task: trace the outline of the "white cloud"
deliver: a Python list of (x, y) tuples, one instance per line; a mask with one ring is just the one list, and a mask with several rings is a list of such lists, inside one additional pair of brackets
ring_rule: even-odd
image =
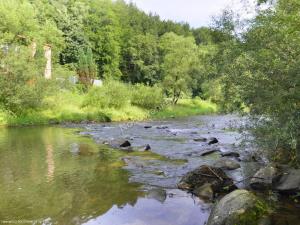
[(131, 2), (135, 3), (138, 7), (148, 13), (150, 12), (158, 14), (162, 19), (168, 19), (179, 22), (187, 22), (193, 27), (198, 27), (208, 25), (211, 20), (211, 17), (220, 14), (222, 10), (229, 6), (234, 8), (242, 6), (241, 5), (238, 0), (124, 0), (127, 2)]

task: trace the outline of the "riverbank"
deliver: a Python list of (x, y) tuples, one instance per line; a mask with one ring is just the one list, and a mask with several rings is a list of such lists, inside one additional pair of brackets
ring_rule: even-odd
[(162, 109), (154, 110), (148, 110), (129, 104), (119, 109), (111, 108), (105, 108), (101, 109), (95, 108), (86, 108), (82, 107), (82, 103), (84, 100), (84, 95), (68, 92), (63, 95), (52, 96), (45, 99), (44, 107), (38, 110), (29, 111), (19, 115), (13, 115), (7, 112), (0, 110), (0, 126), (17, 126), (40, 125), (58, 124), (67, 123), (79, 123), (83, 122), (87, 123), (108, 122), (133, 121), (141, 121), (159, 119), (175, 118), (216, 113), (217, 111), (217, 106), (210, 102), (197, 99), (180, 99), (177, 105), (165, 104)]

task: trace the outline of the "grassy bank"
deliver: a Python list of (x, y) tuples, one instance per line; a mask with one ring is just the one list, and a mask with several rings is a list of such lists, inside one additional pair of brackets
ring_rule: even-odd
[(121, 121), (138, 121), (156, 119), (160, 119), (173, 118), (213, 113), (217, 111), (216, 105), (199, 99), (181, 99), (177, 105), (166, 105), (160, 110), (150, 110), (128, 104), (123, 107), (118, 109), (114, 108), (104, 108), (100, 109), (95, 107), (82, 107), (85, 95), (67, 91), (50, 97), (49, 97), (44, 100), (45, 102), (44, 107), (38, 110), (32, 110), (17, 116), (0, 110), (0, 125), (5, 126), (34, 125), (42, 125), (63, 123), (68, 122), (77, 123), (85, 121), (86, 122), (98, 122)]

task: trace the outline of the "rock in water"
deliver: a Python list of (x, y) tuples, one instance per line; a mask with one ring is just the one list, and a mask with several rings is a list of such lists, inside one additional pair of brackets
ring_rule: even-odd
[(236, 157), (236, 158), (240, 157), (240, 154), (236, 152), (225, 152), (220, 155), (223, 157)]
[(212, 187), (212, 185), (208, 183), (207, 183), (203, 185), (194, 189), (193, 191), (193, 195), (194, 194), (200, 198), (204, 200), (208, 200), (209, 201), (213, 200), (214, 194)]
[(254, 189), (258, 190), (262, 190), (271, 189), (273, 185), (273, 179), (275, 178), (277, 171), (275, 167), (270, 165), (271, 166), (269, 166), (262, 168), (256, 172), (254, 176), (250, 181), (250, 186)]
[(211, 138), (210, 139), (210, 140), (208, 144), (210, 145), (215, 144), (219, 142), (217, 138), (213, 137)]
[(295, 193), (300, 191), (300, 170), (298, 169), (288, 169), (284, 171), (274, 182), (274, 189), (277, 191), (285, 193)]
[[(250, 192), (246, 190), (236, 190), (225, 196), (216, 204), (211, 213), (209, 217), (207, 225), (224, 225), (255, 224), (259, 224), (260, 218), (261, 220), (266, 213), (266, 209), (261, 209), (263, 203), (259, 201), (255, 195)], [(259, 211), (257, 207), (260, 207)], [(254, 218), (253, 213), (255, 216)]]
[(150, 190), (149, 191), (147, 195), (147, 198), (154, 199), (162, 203), (165, 202), (166, 198), (167, 198), (167, 194), (165, 190), (161, 189), (157, 189), (159, 188)]
[(201, 156), (206, 156), (216, 152), (220, 152), (220, 150), (218, 149), (211, 149), (201, 152)]
[(158, 126), (155, 128), (160, 129), (168, 129), (168, 126)]
[(193, 139), (195, 142), (205, 142), (208, 140), (206, 139), (208, 138), (201, 137)]
[(131, 143), (127, 140), (125, 141), (121, 144), (120, 143), (120, 147), (124, 148), (132, 146), (131, 145)]
[(233, 182), (233, 180), (226, 175), (222, 169), (208, 166), (207, 165), (203, 165), (190, 172), (183, 176), (178, 185), (178, 188), (195, 192), (196, 195), (202, 186), (206, 184), (210, 184), (213, 191), (213, 193), (225, 193), (231, 190), (237, 189)]
[(150, 151), (151, 150), (151, 146), (148, 144), (147, 144), (144, 149), (144, 151)]
[(143, 127), (146, 129), (149, 129), (153, 127), (149, 125), (147, 125)]
[(115, 149), (126, 151), (133, 151), (132, 147), (131, 149), (131, 143), (127, 140), (121, 139), (119, 140), (112, 140), (103, 142), (103, 144), (109, 145), (111, 147)]
[(240, 164), (235, 161), (231, 159), (229, 159), (223, 158), (219, 160), (215, 163), (214, 164), (215, 167), (220, 168), (226, 170), (234, 170), (240, 168)]

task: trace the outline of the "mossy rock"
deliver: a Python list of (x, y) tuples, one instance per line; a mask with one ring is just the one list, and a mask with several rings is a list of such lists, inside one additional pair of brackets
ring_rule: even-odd
[(268, 214), (268, 208), (266, 204), (252, 193), (246, 190), (236, 190), (225, 196), (216, 204), (212, 211), (208, 221), (207, 225), (256, 225), (260, 223), (261, 219), (263, 219), (266, 214)]

